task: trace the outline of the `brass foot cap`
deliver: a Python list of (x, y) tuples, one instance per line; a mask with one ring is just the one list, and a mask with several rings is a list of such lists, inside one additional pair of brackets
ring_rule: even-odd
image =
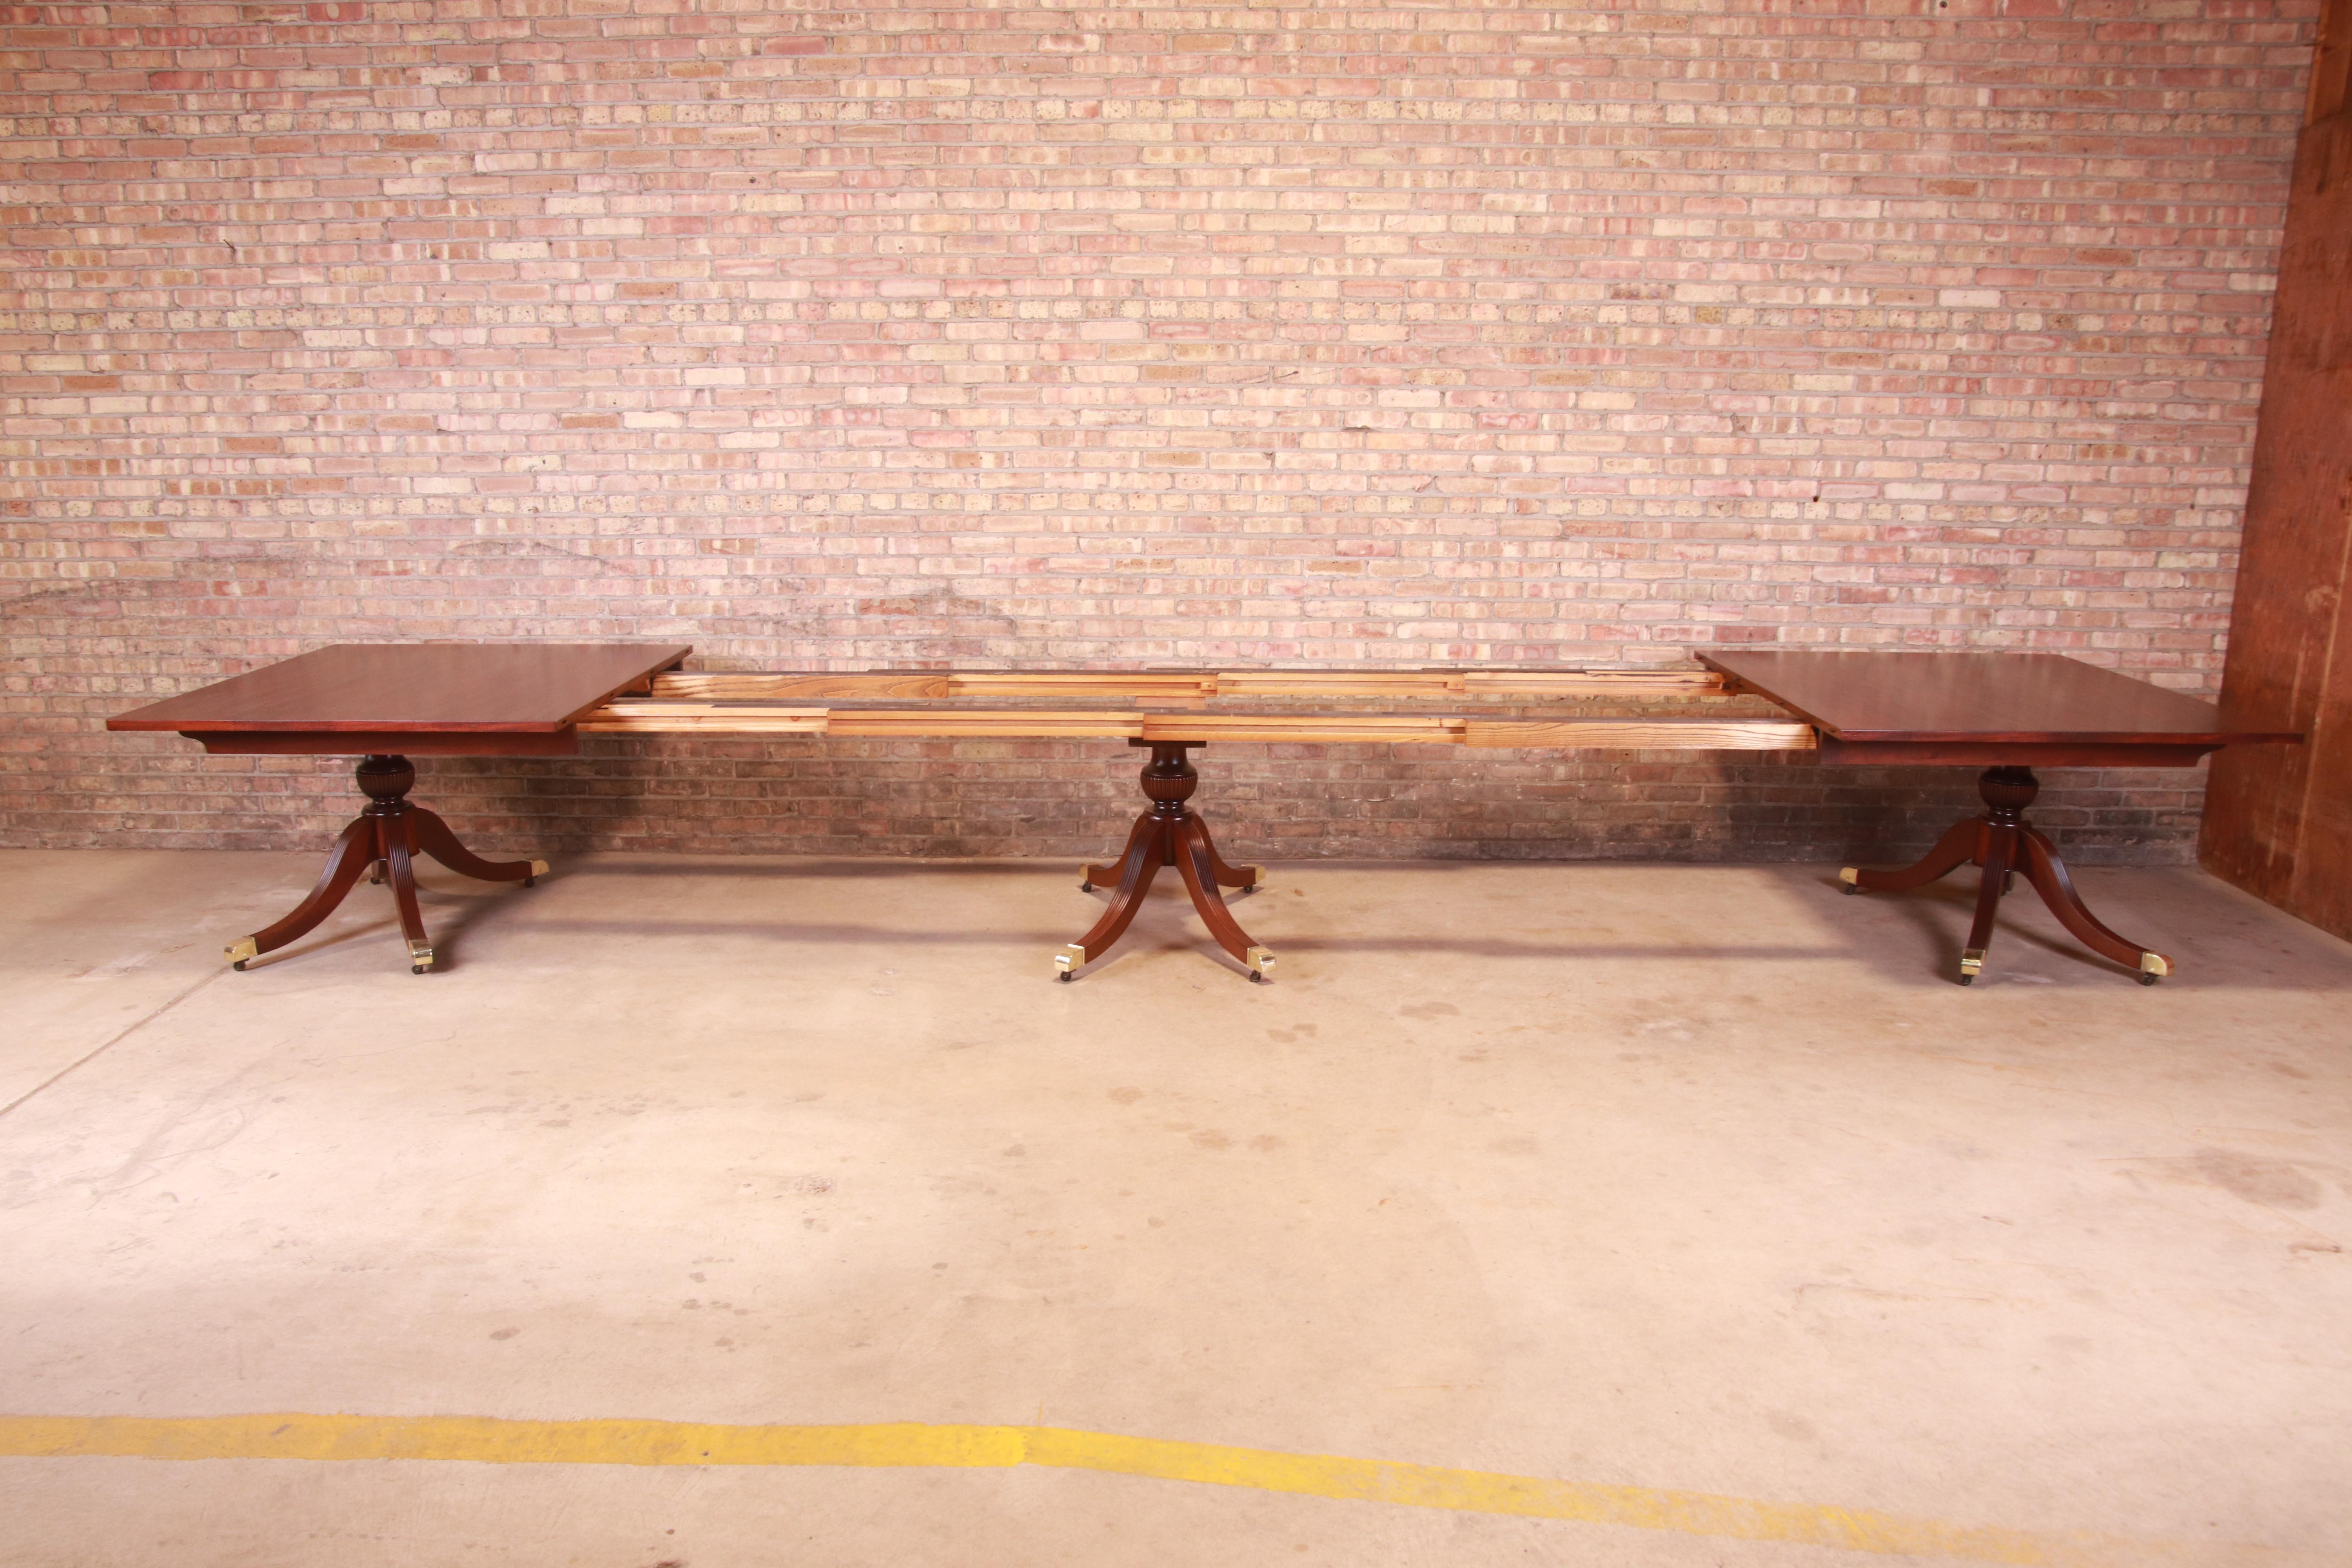
[(225, 957), (233, 963), (240, 963), (258, 956), (259, 952), (256, 939), (248, 935), (225, 949)]
[(2172, 972), (2170, 961), (2163, 955), (2151, 952), (2142, 952), (2139, 965), (2141, 973), (2157, 976), (2168, 976)]
[(1054, 956), (1054, 963), (1057, 971), (1066, 974), (1084, 965), (1087, 961), (1086, 948), (1077, 944), (1068, 944), (1056, 951)]
[(1859, 868), (1848, 867), (1839, 869), (1838, 880), (1850, 887), (1858, 887)]
[(530, 864), (531, 868), (530, 875), (534, 877), (544, 877), (550, 873), (550, 864), (543, 860), (533, 859)]
[(433, 947), (427, 942), (411, 941), (407, 943), (413, 967), (419, 969), (430, 967), (434, 962), (435, 956)]
[(1986, 956), (1985, 949), (1965, 949), (1960, 963), (1960, 970), (1965, 974), (1973, 975), (1980, 972)]
[(1270, 977), (1275, 962), (1275, 956), (1270, 950), (1261, 946), (1252, 946), (1246, 950), (1244, 961), (1248, 968), (1259, 978)]

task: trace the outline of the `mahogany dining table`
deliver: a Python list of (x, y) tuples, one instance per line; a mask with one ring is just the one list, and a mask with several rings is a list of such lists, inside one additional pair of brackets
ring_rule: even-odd
[(1955, 978), (1967, 985), (1982, 971), (2001, 896), (2021, 874), (2075, 939), (2151, 984), (2173, 969), (2169, 958), (2115, 933), (2089, 911), (2052, 842), (2023, 816), (2039, 790), (2034, 766), (2188, 767), (2222, 745), (2298, 742), (2300, 734), (2230, 729), (2211, 704), (2060, 655), (1973, 652), (1780, 649), (1700, 654), (1696, 668), (1158, 670), (914, 670), (682, 673), (686, 645), (457, 643), (330, 646), (110, 719), (110, 730), (178, 731), (217, 754), (353, 754), (367, 805), (337, 839), (316, 887), (288, 916), (227, 947), (236, 969), (316, 928), (365, 873), (390, 884), (415, 973), (428, 973), (436, 958), (416, 900), (412, 861), (421, 852), (471, 878), (531, 883), (549, 868), (543, 860), (487, 861), (466, 849), (440, 816), (410, 801), (415, 755), (556, 756), (576, 754), (582, 735), (907, 737), (1118, 740), (1151, 752), (1140, 780), (1149, 801), (1117, 862), (1084, 868), (1081, 889), (1108, 888), (1106, 909), (1086, 935), (1055, 953), (1055, 973), (1069, 981), (1122, 936), (1159, 868), (1173, 867), (1218, 944), (1254, 982), (1270, 975), (1275, 956), (1241, 928), (1222, 890), (1255, 889), (1262, 872), (1225, 862), (1189, 800), (1199, 782), (1187, 752), (1207, 743), (1387, 743), (1464, 748), (1772, 752), (1826, 765), (1975, 765), (1985, 812), (1952, 826), (1923, 859), (1900, 869), (1843, 868), (1843, 891), (1906, 891), (1972, 863), (1982, 870), (1974, 920)]

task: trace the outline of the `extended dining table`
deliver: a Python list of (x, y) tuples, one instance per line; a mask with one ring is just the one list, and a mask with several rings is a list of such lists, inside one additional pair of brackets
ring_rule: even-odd
[(1270, 975), (1275, 955), (1243, 930), (1223, 890), (1255, 889), (1261, 870), (1225, 861), (1192, 799), (1199, 782), (1188, 752), (1209, 743), (1368, 743), (1458, 748), (1779, 752), (1829, 765), (1974, 765), (1986, 811), (1954, 825), (1921, 861), (1902, 869), (1843, 868), (1843, 891), (1906, 891), (1972, 863), (1983, 879), (1957, 977), (1965, 985), (1982, 971), (2000, 897), (2021, 874), (2078, 942), (2154, 984), (2172, 961), (2109, 930), (2084, 905), (2053, 843), (2024, 819), (2039, 787), (2034, 766), (2188, 767), (2222, 745), (2299, 742), (2299, 734), (2229, 729), (2213, 705), (2057, 654), (1771, 650), (1700, 654), (1695, 666), (1619, 668), (1477, 668), (1431, 669), (682, 671), (690, 647), (656, 644), (437, 643), (331, 646), (118, 715), (110, 730), (178, 731), (216, 754), (353, 754), (366, 806), (338, 837), (317, 885), (287, 917), (227, 946), (235, 968), (298, 940), (331, 914), (363, 875), (390, 885), (415, 973), (429, 973), (436, 955), (417, 902), (412, 862), (421, 853), (470, 878), (533, 883), (545, 861), (488, 861), (466, 849), (442, 818), (409, 799), (417, 755), (553, 757), (576, 754), (583, 736), (971, 738), (1118, 741), (1150, 752), (1140, 780), (1147, 801), (1116, 861), (1083, 868), (1081, 888), (1109, 890), (1093, 927), (1054, 954), (1055, 973), (1066, 982), (1118, 942), (1160, 868), (1173, 868), (1217, 943), (1255, 982)]

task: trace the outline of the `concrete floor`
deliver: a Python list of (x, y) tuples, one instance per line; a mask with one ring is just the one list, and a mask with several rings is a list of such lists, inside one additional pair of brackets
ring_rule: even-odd
[(2352, 950), (2192, 871), (2090, 870), (2081, 880), (2109, 924), (2172, 955), (2178, 976), (2151, 990), (2079, 950), (2021, 895), (1975, 988), (1951, 984), (1973, 876), (1915, 896), (1841, 899), (1827, 868), (1429, 864), (1284, 867), (1238, 912), (1280, 959), (1274, 984), (1247, 984), (1164, 890), (1113, 959), (1060, 986), (1049, 960), (1098, 910), (1067, 867), (582, 858), (531, 891), (425, 873), (443, 973), (409, 974), (384, 893), (363, 886), (327, 929), (238, 975), (219, 949), (290, 907), (317, 868), (305, 855), (15, 852), (0, 856), (0, 1452), (31, 1416), (297, 1412), (776, 1423), (1031, 1425), (1591, 1482), (1636, 1513), (1664, 1489), (1762, 1500), (1755, 1528), (1662, 1506), (1649, 1529), (1066, 1469), (0, 1458), (0, 1562), (51, 1564), (1281, 1563), (1822, 1564), (1945, 1557), (1806, 1544), (1771, 1524), (1867, 1510), (1970, 1529), (1951, 1561), (2325, 1563), (2352, 1559)]

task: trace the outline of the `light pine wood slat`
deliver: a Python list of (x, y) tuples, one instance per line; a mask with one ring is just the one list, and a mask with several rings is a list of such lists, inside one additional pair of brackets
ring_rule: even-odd
[(1235, 742), (1252, 743), (1343, 743), (1347, 742), (1461, 743), (1465, 720), (1435, 716), (1320, 715), (1276, 716), (1247, 715), (1172, 715), (1157, 713), (1145, 716), (1142, 739), (1164, 741)]
[(1146, 716), (1134, 712), (1070, 712), (1038, 710), (836, 710), (830, 714), (826, 734), (857, 738), (1130, 738), (1141, 735)]
[(1551, 721), (1466, 721), (1465, 743), (1475, 748), (1810, 751), (1817, 749), (1817, 736), (1811, 726), (1802, 722), (1766, 720), (1637, 720), (1596, 718)]
[(667, 674), (656, 678), (653, 692), (656, 697), (732, 700), (758, 700), (800, 699), (855, 700), (944, 699), (953, 695), (949, 672), (823, 673), (793, 674), (733, 673)]
[(1567, 672), (1469, 671), (1463, 676), (1465, 692), (1474, 695), (1546, 697), (1598, 697), (1638, 695), (1653, 692), (1672, 695), (1704, 695), (1722, 692), (1724, 683), (1719, 674), (1707, 670), (1601, 670)]
[(1097, 696), (1128, 695), (1150, 699), (1183, 700), (1215, 695), (1219, 678), (1213, 674), (1136, 674), (1070, 672), (957, 672), (949, 676), (951, 696)]
[(1246, 743), (1391, 743), (1459, 745), (1486, 748), (1801, 752), (1817, 749), (1816, 732), (1803, 722), (1770, 720), (1578, 718), (1553, 720), (1490, 720), (1454, 715), (1232, 715), (1118, 711), (962, 709), (848, 710), (758, 704), (621, 700), (593, 711), (579, 723), (580, 732), (594, 734), (811, 735), (853, 738), (1129, 739)]
[(1253, 697), (1439, 697), (1461, 694), (1463, 688), (1460, 676), (1444, 672), (1224, 671), (1214, 676), (1217, 695)]
[(1707, 670), (1468, 671), (1335, 671), (1247, 670), (1179, 672), (989, 671), (895, 671), (826, 673), (671, 673), (656, 677), (652, 693), (658, 698), (735, 700), (927, 700), (965, 696), (1082, 696), (1178, 701), (1220, 696), (1307, 699), (1320, 697), (1423, 699), (1466, 695), (1496, 698), (1599, 697), (1657, 694), (1700, 696), (1723, 690), (1722, 677)]

